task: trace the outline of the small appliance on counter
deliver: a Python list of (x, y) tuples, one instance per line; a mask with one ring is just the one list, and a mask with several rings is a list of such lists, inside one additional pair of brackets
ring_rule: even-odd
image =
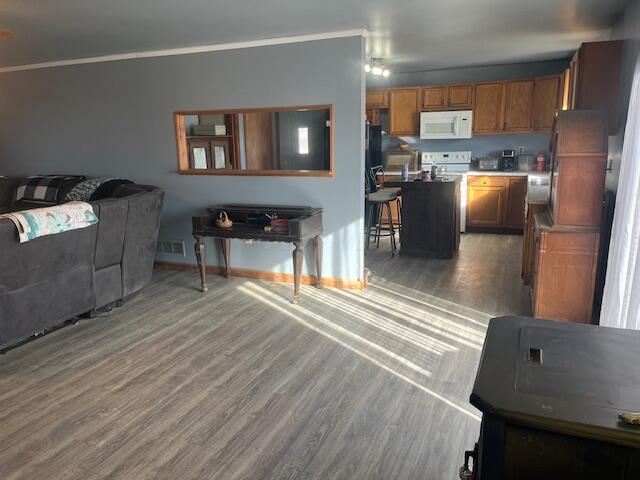
[(502, 171), (514, 171), (517, 167), (517, 163), (515, 150), (502, 150)]
[(518, 166), (518, 170), (526, 172), (530, 172), (535, 171), (536, 167), (536, 156), (532, 154), (519, 154), (517, 160)]
[(479, 157), (476, 161), (476, 166), (477, 170), (484, 171), (498, 171), (502, 170), (502, 162), (500, 158), (496, 157)]

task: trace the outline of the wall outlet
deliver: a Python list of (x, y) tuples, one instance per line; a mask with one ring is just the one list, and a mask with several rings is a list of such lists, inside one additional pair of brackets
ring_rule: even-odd
[(520, 155), (524, 153), (525, 150), (523, 146), (519, 146), (517, 149), (517, 153)]

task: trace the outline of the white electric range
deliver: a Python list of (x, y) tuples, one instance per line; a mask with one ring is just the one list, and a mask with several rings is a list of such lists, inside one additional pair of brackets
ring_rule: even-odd
[(462, 151), (460, 152), (423, 152), (421, 160), (421, 170), (430, 169), (434, 162), (438, 167), (438, 174), (442, 176), (450, 176), (457, 175), (461, 177), (461, 182), (460, 186), (461, 194), (461, 211), (460, 226), (461, 232), (465, 232), (466, 226), (467, 184), (471, 161), (471, 151)]

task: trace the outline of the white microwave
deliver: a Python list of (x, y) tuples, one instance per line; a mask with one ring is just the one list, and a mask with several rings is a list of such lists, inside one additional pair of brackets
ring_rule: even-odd
[(420, 115), (420, 139), (466, 139), (472, 137), (472, 130), (473, 112), (470, 110), (462, 110), (460, 111), (423, 112)]

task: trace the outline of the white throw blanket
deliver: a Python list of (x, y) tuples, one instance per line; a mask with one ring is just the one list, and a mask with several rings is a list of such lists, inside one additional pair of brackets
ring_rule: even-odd
[(11, 219), (17, 228), (20, 244), (39, 237), (54, 234), (87, 227), (99, 222), (95, 214), (91, 205), (85, 202), (70, 202), (64, 204), (55, 206), (8, 213), (0, 215), (0, 219)]

